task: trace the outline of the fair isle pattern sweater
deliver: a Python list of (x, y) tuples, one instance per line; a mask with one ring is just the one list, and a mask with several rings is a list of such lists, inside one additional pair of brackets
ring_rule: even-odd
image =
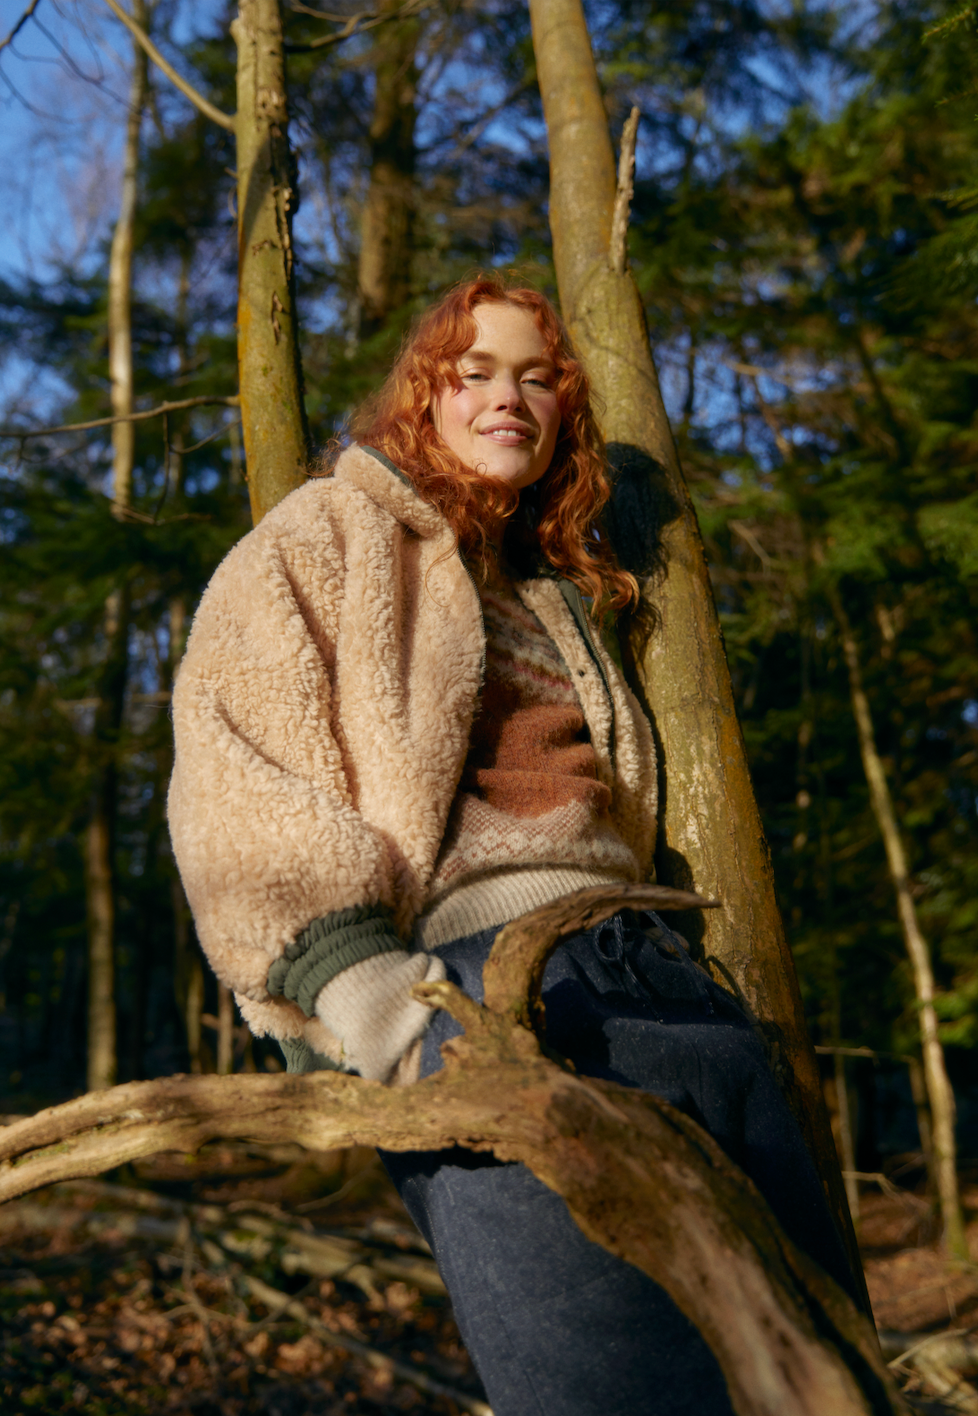
[[(486, 634), (486, 668), (480, 710), (473, 725), (467, 757), (429, 889), (428, 907), (421, 932), (425, 946), (432, 947), (432, 931), (424, 926), (448, 905), (450, 891), (493, 893), (491, 881), (501, 873), (530, 871), (542, 882), (544, 898), (554, 898), (577, 886), (608, 880), (639, 881), (642, 873), (634, 852), (613, 827), (609, 815), (613, 793), (598, 777), (595, 754), (571, 672), (535, 614), (506, 586), (480, 590)], [(488, 917), (499, 910), (486, 900), (483, 927), (503, 921)]]

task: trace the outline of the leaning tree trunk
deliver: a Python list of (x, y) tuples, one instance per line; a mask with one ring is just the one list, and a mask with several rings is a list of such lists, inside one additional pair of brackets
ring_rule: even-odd
[(918, 1008), (925, 1081), (930, 1102), (934, 1177), (940, 1201), (945, 1243), (951, 1258), (969, 1260), (956, 1168), (955, 1099), (946, 1068), (934, 1005), (935, 985), (929, 947), (920, 928), (912, 893), (905, 849), (884, 768), (878, 753), (869, 701), (864, 688), (857, 643), (838, 589), (830, 584), (828, 595), (840, 634), (849, 676), (851, 700), (872, 809), (884, 843), (889, 871), (897, 899), (898, 914), (907, 951), (912, 967)]
[(215, 107), (169, 63), (118, 0), (104, 0), (162, 72), (208, 119), (236, 135), (238, 219), (238, 347), (240, 399), (251, 507), (254, 522), (303, 481), (308, 449), (295, 300), (292, 224), (298, 200), (295, 171), (287, 137), (288, 113), (280, 0), (242, 0), (231, 28), (237, 47), (237, 114), (232, 116)]
[(408, 1088), (390, 1088), (345, 1074), (168, 1078), (82, 1098), (0, 1130), (0, 1201), (69, 1176), (92, 1174), (162, 1149), (193, 1150), (212, 1137), (247, 1137), (267, 1142), (294, 1141), (319, 1149), (365, 1144), (396, 1150), (443, 1149), (455, 1143), (525, 1164), (565, 1201), (584, 1234), (658, 1281), (703, 1335), (720, 1363), (735, 1412), (745, 1416), (909, 1416), (878, 1349), (871, 1326), (837, 1285), (788, 1240), (761, 1194), (697, 1123), (652, 1095), (579, 1075), (544, 1053), (534, 1030), (543, 1022), (540, 993), (546, 960), (561, 937), (594, 926), (624, 907), (681, 908), (685, 902), (659, 886), (593, 887), (545, 907), (500, 931), (484, 971), (485, 1003), (482, 1007), (448, 983), (420, 985), (413, 992), (430, 1006), (445, 1008), (465, 1026), (464, 1035), (443, 1045), (444, 1070)]
[[(117, 1023), (115, 993), (115, 937), (116, 889), (114, 847), (117, 788), (117, 744), (122, 721), (127, 664), (129, 596), (119, 588), (108, 596), (104, 615), (105, 653), (93, 730), (93, 802), (84, 842), (88, 945), (87, 1086), (91, 1091), (113, 1086), (117, 1072)], [(113, 472), (112, 493), (113, 513), (120, 518), (132, 501), (135, 431), (131, 418), (134, 408), (134, 386), (131, 308), (133, 246), (137, 203), (140, 132), (148, 85), (147, 58), (140, 44), (134, 43), (131, 81), (119, 212), (110, 249), (107, 320), (111, 409), (116, 421), (112, 426)], [(134, 20), (145, 28), (148, 16), (145, 0), (134, 0)]]
[(255, 523), (285, 495), (304, 480), (308, 439), (298, 341), (292, 227), (297, 201), (296, 175), (287, 135), (288, 117), (282, 25), (279, 0), (242, 0), (231, 28), (238, 50), (236, 132), (238, 212), (238, 350), (241, 409), (252, 516)]
[[(379, 30), (375, 48), (375, 98), (370, 130), (370, 167), (369, 184), (363, 210), (358, 268), (359, 337), (365, 340), (382, 329), (391, 313), (400, 308), (409, 297), (414, 208), (416, 95), (417, 79), (415, 56), (420, 22), (414, 16), (388, 23)], [(398, 0), (387, 0), (386, 11), (398, 8)]]
[(617, 474), (616, 499), (630, 498), (633, 512), (655, 502), (661, 514), (665, 575), (654, 591), (658, 626), (651, 638), (633, 641), (633, 676), (649, 710), (663, 762), (662, 814), (656, 863), (659, 880), (719, 897), (724, 907), (703, 926), (695, 920), (687, 933), (702, 929), (705, 961), (719, 981), (735, 991), (762, 1028), (773, 1069), (805, 1134), (858, 1275), (862, 1272), (813, 1050), (805, 1027), (797, 980), (776, 900), (771, 861), (753, 791), (697, 519), (681, 470), (653, 365), (641, 297), (626, 264), (621, 230), (614, 259), (610, 253), (616, 193), (615, 168), (606, 115), (580, 0), (530, 0), (533, 41), (550, 147), (550, 219), (561, 308), (597, 393), (603, 430)]

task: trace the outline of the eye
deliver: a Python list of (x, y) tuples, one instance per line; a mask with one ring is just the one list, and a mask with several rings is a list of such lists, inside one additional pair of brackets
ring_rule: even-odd
[(524, 378), (522, 382), (551, 391), (552, 389), (552, 384), (549, 378), (543, 375), (529, 375)]
[(464, 381), (469, 382), (476, 381), (474, 382), (488, 381), (489, 375), (483, 371), (479, 370), (464, 371), (460, 374), (460, 378)]

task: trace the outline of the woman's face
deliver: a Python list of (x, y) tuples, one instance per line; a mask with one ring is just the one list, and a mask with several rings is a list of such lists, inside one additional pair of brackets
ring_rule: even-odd
[(438, 390), (430, 406), (436, 431), (467, 468), (502, 479), (519, 491), (540, 479), (551, 462), (560, 427), (556, 393), (557, 371), (547, 353), (545, 341), (530, 310), (496, 302), (478, 305), (473, 312), (477, 327), (475, 342), (459, 359), (457, 369), (458, 382)]

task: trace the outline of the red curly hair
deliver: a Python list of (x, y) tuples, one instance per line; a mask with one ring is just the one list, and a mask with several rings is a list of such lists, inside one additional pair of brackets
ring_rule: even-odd
[[(498, 275), (480, 274), (458, 284), (420, 317), (381, 389), (354, 413), (349, 427), (352, 438), (385, 454), (411, 481), (422, 498), (439, 509), (455, 532), (457, 545), (471, 566), (485, 579), (495, 553), (488, 530), (502, 520), (513, 520), (508, 553), (526, 568), (542, 569), (541, 561), (575, 583), (592, 601), (592, 618), (638, 604), (638, 581), (619, 566), (607, 537), (597, 535), (598, 519), (611, 494), (604, 447), (591, 406), (589, 382), (564, 326), (549, 300), (533, 289), (507, 285)], [(486, 477), (464, 466), (438, 434), (430, 414), (436, 392), (455, 379), (458, 361), (478, 337), (474, 310), (485, 303), (505, 303), (532, 313), (558, 374), (555, 388), (561, 423), (553, 458), (542, 480), (520, 494), (502, 480)]]

